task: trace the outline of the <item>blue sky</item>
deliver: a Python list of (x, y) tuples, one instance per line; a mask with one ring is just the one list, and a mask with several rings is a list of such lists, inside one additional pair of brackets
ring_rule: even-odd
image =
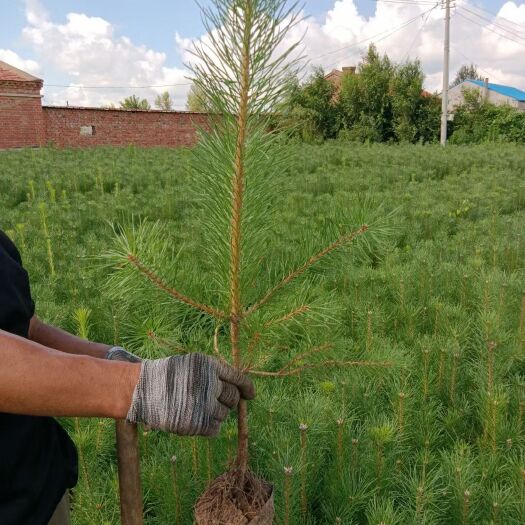
[[(199, 37), (203, 30), (198, 6), (195, 0), (42, 0), (42, 4), (51, 15), (54, 22), (63, 23), (68, 12), (77, 12), (106, 19), (114, 24), (119, 34), (128, 36), (137, 44), (143, 44), (154, 49), (162, 50), (167, 53), (170, 65), (181, 65), (180, 57), (176, 52), (173, 35), (176, 31), (187, 37)], [(0, 0), (0, 48), (13, 49), (28, 57), (35, 58), (35, 52), (26, 45), (21, 37), (22, 28), (26, 25), (24, 0)], [(308, 0), (304, 2), (306, 14), (321, 20), (328, 10), (333, 7), (336, 0)], [(355, 0), (360, 15), (369, 17), (375, 12), (375, 0)], [(476, 1), (475, 4), (495, 13), (505, 2), (501, 0)], [(210, 3), (205, 1), (204, 5)]]
[[(204, 35), (198, 7), (193, 0), (13, 0), (0, 0), (0, 57), (43, 77), (47, 83), (84, 85), (113, 83), (129, 85), (167, 83), (182, 83), (184, 76), (183, 63), (186, 58), (183, 50), (191, 41)], [(380, 49), (396, 60), (420, 57), (427, 75), (427, 87), (434, 89), (439, 85), (441, 72), (442, 11), (439, 7), (430, 12), (428, 0), (409, 0), (401, 6), (398, 0), (306, 0), (304, 12), (311, 17), (303, 28), (307, 30), (306, 49), (310, 59), (348, 45), (350, 49), (313, 63), (327, 68), (354, 65), (369, 42), (378, 40)], [(459, 6), (452, 22), (452, 38), (457, 54), (452, 50), (452, 69), (467, 61), (475, 62), (495, 81), (525, 85), (525, 0), (457, 0)], [(60, 94), (57, 88), (48, 88), (45, 95), (49, 102), (77, 99), (86, 103), (114, 100), (120, 94), (97, 96), (69, 92)], [(175, 94), (182, 104), (186, 92), (182, 86)], [(500, 11), (506, 18), (497, 18), (495, 27), (489, 24)], [(396, 29), (408, 20), (414, 20), (406, 28)], [(99, 54), (110, 46), (106, 57)], [(71, 20), (70, 13), (82, 15)], [(102, 60), (97, 66), (97, 53)], [(151, 60), (151, 66), (143, 66)]]

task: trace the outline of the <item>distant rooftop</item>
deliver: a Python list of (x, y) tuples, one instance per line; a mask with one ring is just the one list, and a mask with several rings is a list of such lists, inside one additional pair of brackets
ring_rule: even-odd
[[(491, 83), (487, 83), (488, 89), (489, 89), (507, 97), (513, 98), (520, 102), (525, 101), (525, 91), (513, 87)], [(480, 80), (467, 79), (466, 81), (474, 84), (480, 87), (484, 87), (485, 85), (484, 81)]]
[(0, 60), (0, 81), (8, 81), (31, 82), (40, 81), (42, 80), (13, 66), (7, 63)]

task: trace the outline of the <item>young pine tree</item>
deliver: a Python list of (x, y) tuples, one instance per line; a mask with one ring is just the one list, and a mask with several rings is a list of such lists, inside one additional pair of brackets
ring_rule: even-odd
[[(159, 320), (184, 333), (174, 347), (210, 349), (216, 356), (253, 375), (282, 377), (297, 374), (308, 368), (345, 365), (366, 365), (371, 364), (332, 358), (329, 354), (335, 346), (317, 338), (328, 330), (317, 330), (316, 335), (309, 335), (307, 327), (324, 327), (332, 316), (329, 309), (318, 304), (308, 270), (321, 259), (366, 232), (361, 209), (354, 218), (342, 217), (323, 236), (332, 240), (324, 248), (308, 235), (285, 257), (277, 250), (279, 226), (272, 217), (272, 210), (283, 185), (283, 174), (290, 160), (274, 124), (274, 116), (290, 84), (287, 80), (298, 68), (298, 42), (288, 46), (287, 34), (300, 18), (297, 9), (284, 0), (213, 0), (211, 9), (202, 9), (207, 36), (192, 48), (194, 83), (211, 114), (207, 126), (200, 131), (199, 144), (193, 151), (190, 169), (202, 230), (193, 236), (189, 244), (197, 244), (197, 257), (169, 256), (173, 251), (162, 227), (145, 223), (136, 228), (120, 231), (118, 249), (111, 254), (111, 262), (119, 270), (112, 275), (113, 287), (135, 312), (143, 305), (143, 311), (163, 305)], [(268, 511), (262, 523), (272, 523), (272, 487), (257, 478), (248, 468), (248, 411), (246, 401), (241, 401), (238, 410), (238, 442), (236, 458), (229, 472), (213, 481), (196, 506), (197, 523), (237, 523)], [(170, 281), (184, 273), (184, 292), (172, 286)]]

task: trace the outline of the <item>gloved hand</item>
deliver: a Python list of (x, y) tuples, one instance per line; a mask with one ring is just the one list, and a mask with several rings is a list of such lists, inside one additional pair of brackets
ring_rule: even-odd
[(240, 398), (251, 399), (255, 398), (255, 390), (251, 381), (241, 372), (211, 357), (198, 353), (155, 360), (143, 360), (141, 373), (133, 395), (132, 401), (126, 420), (135, 423), (142, 422), (153, 428), (165, 430), (181, 435), (193, 435), (214, 436), (219, 433), (220, 426), (230, 411), (238, 405)]
[(111, 360), (115, 360), (124, 361), (135, 363), (141, 362), (141, 359), (139, 357), (119, 346), (115, 346), (110, 348), (107, 353), (105, 359)]

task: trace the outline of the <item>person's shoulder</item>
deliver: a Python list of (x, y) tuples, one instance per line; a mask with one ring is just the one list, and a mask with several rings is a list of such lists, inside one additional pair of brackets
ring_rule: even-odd
[(7, 252), (9, 256), (16, 260), (21, 265), (21, 257), (19, 252), (13, 241), (9, 238), (5, 232), (0, 229), (0, 248), (3, 248)]

